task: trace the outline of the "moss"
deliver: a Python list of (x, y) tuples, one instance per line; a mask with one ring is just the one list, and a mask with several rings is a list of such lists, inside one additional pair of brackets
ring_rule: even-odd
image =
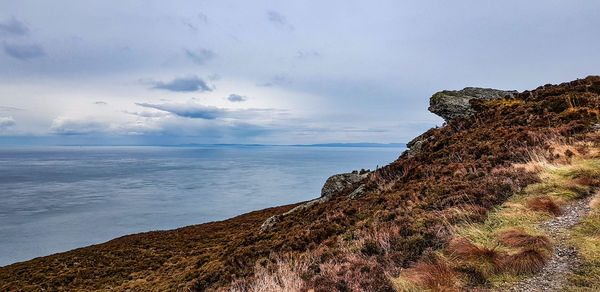
[(485, 105), (489, 107), (511, 107), (517, 105), (523, 104), (524, 102), (523, 100), (513, 99), (493, 99), (495, 100), (490, 100), (485, 102)]

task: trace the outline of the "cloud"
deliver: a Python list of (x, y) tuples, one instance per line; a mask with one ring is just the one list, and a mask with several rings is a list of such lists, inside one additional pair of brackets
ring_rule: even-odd
[(283, 74), (278, 74), (272, 77), (270, 81), (262, 84), (258, 84), (261, 86), (269, 87), (279, 85), (283, 85), (290, 84), (293, 82), (292, 81), (287, 75), (282, 73)]
[(3, 46), (5, 53), (14, 58), (21, 60), (27, 60), (35, 58), (44, 56), (45, 53), (41, 45), (37, 44), (15, 44), (3, 43)]
[(98, 101), (94, 102), (94, 104), (104, 106), (104, 105), (108, 105), (108, 103), (104, 101)]
[(0, 111), (8, 112), (23, 111), (23, 109), (14, 107), (4, 106), (0, 106)]
[(15, 36), (23, 36), (28, 34), (29, 33), (29, 29), (25, 23), (17, 19), (13, 16), (8, 20), (1, 22), (0, 23), (0, 35)]
[(316, 51), (312, 50), (298, 50), (296, 56), (297, 59), (305, 59), (315, 57), (320, 57), (320, 53)]
[(210, 50), (206, 49), (200, 49), (196, 51), (192, 51), (187, 49), (185, 49), (185, 53), (187, 57), (193, 61), (195, 63), (199, 65), (202, 65), (208, 61), (212, 60), (216, 57), (216, 53)]
[(79, 135), (93, 133), (98, 133), (105, 132), (109, 130), (109, 124), (102, 122), (97, 121), (81, 120), (62, 117), (59, 117), (54, 119), (51, 125), (51, 129), (55, 134), (64, 135)]
[(199, 20), (206, 24), (207, 22), (208, 24), (208, 19), (207, 15), (201, 12), (198, 13), (198, 18), (201, 19)]
[(160, 118), (169, 115), (169, 113), (167, 112), (156, 112), (144, 111), (140, 112), (122, 111), (125, 113), (133, 115), (140, 117), (147, 118)]
[(14, 119), (15, 118), (8, 116), (10, 117), (0, 117), (0, 130), (2, 129), (6, 129), (6, 128), (14, 126), (16, 123)]
[(171, 81), (166, 83), (161, 81), (155, 82), (154, 83), (153, 89), (161, 89), (178, 92), (208, 91), (212, 91), (212, 89), (207, 85), (205, 81), (201, 79), (196, 76), (187, 76), (189, 77), (176, 78)]
[(247, 100), (247, 98), (243, 96), (235, 94), (230, 94), (228, 98), (229, 101), (234, 102), (242, 102)]
[(171, 113), (178, 116), (190, 118), (194, 118), (210, 120), (215, 119), (225, 114), (226, 110), (219, 108), (211, 106), (206, 106), (189, 102), (185, 104), (174, 104), (176, 103), (165, 104), (136, 103), (136, 105), (148, 108), (151, 108)]
[(283, 15), (276, 11), (268, 11), (267, 14), (267, 19), (274, 24), (282, 26), (290, 30), (292, 30), (295, 28), (290, 24), (288, 23), (286, 18)]
[(198, 27), (194, 24), (187, 20), (182, 20), (182, 23), (192, 31), (196, 33), (197, 31), (198, 33)]

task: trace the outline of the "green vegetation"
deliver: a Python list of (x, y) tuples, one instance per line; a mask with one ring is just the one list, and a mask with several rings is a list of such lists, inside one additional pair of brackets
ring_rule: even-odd
[(577, 247), (579, 256), (581, 260), (581, 267), (575, 271), (573, 275), (569, 278), (569, 284), (568, 291), (574, 291), (597, 290), (600, 285), (600, 194), (596, 194), (595, 199), (590, 203), (591, 211), (589, 215), (579, 223), (577, 227), (572, 230), (572, 244)]
[[(222, 291), (231, 288), (242, 291), (260, 291), (264, 289), (331, 291), (373, 291), (418, 290), (424, 287), (433, 290), (459, 290), (467, 286), (500, 287), (507, 285), (540, 269), (548, 259), (550, 245), (546, 234), (536, 224), (559, 214), (565, 204), (590, 192), (592, 187), (598, 187), (598, 161), (589, 159), (597, 156), (600, 136), (595, 129), (600, 90), (600, 77), (589, 77), (556, 86), (545, 86), (518, 94), (510, 101), (502, 101), (493, 106), (476, 106), (477, 100), (471, 100), (475, 112), (473, 116), (449, 121), (446, 126), (429, 130), (422, 137), (421, 151), (413, 155), (403, 154), (398, 160), (369, 174), (366, 179), (334, 195), (331, 200), (289, 214), (263, 233), (258, 230), (268, 217), (289, 211), (293, 205), (253, 212), (227, 220), (172, 230), (131, 235), (100, 244), (0, 268), (0, 291), (66, 290), (73, 291), (102, 290), (127, 291)], [(589, 248), (580, 251), (590, 256), (588, 264), (573, 281), (575, 286), (597, 285), (586, 276), (595, 271), (592, 255), (598, 250)], [(590, 238), (596, 222), (591, 216), (590, 223), (583, 223), (577, 233)], [(345, 195), (363, 184), (365, 195), (354, 200)]]
[[(399, 291), (409, 290), (416, 285), (432, 290), (457, 289), (467, 286), (480, 286), (499, 289), (506, 288), (540, 270), (548, 260), (552, 249), (552, 243), (547, 234), (539, 224), (561, 214), (562, 207), (583, 196), (588, 195), (592, 187), (600, 184), (600, 160), (575, 158), (567, 165), (553, 165), (538, 163), (540, 182), (531, 185), (507, 199), (503, 204), (490, 210), (487, 220), (480, 223), (468, 221), (454, 226), (453, 239), (446, 248), (436, 253), (435, 260), (424, 265), (419, 264), (404, 272), (402, 276), (394, 280), (395, 285)], [(600, 288), (600, 211), (598, 207), (590, 216), (581, 222), (574, 232), (574, 244), (579, 248), (581, 257), (585, 259), (583, 266), (572, 278), (573, 287)], [(442, 266), (447, 274), (444, 283), (439, 282), (438, 277), (431, 270), (440, 270)]]

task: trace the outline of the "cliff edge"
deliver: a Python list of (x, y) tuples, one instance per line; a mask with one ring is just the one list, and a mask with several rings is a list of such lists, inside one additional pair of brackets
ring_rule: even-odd
[[(521, 92), (468, 88), (458, 91), (443, 91), (432, 96), (430, 109), (447, 120), (444, 126), (431, 129), (409, 144), (412, 151), (405, 152), (394, 162), (377, 170), (329, 184), (332, 188), (318, 203), (298, 208), (299, 204), (261, 210), (226, 220), (171, 230), (130, 235), (107, 242), (0, 268), (0, 291), (78, 290), (159, 291), (387, 291), (425, 290), (462, 291), (468, 289), (497, 289), (498, 278), (506, 282), (538, 272), (552, 257), (552, 241), (544, 238), (543, 230), (518, 219), (549, 221), (570, 201), (591, 195), (600, 184), (600, 171), (595, 171), (600, 147), (599, 120), (600, 76), (590, 77), (556, 85), (545, 85), (533, 90)], [(581, 276), (567, 279), (565, 285), (595, 289), (593, 278), (574, 265), (573, 274)], [(464, 233), (466, 241), (454, 238), (463, 223), (488, 228)], [(586, 243), (595, 235), (584, 229), (572, 238)], [(268, 218), (283, 214), (276, 223), (261, 231), (261, 227)], [(583, 267), (596, 272), (593, 262), (579, 256)], [(486, 236), (469, 238), (470, 234), (482, 234)], [(496, 213), (507, 208), (513, 213)], [(360, 188), (360, 196), (350, 195)]]

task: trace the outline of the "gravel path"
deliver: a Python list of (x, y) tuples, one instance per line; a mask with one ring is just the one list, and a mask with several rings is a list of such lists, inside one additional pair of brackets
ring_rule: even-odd
[(565, 208), (563, 214), (549, 221), (544, 222), (540, 226), (547, 232), (554, 243), (554, 248), (553, 253), (549, 262), (539, 273), (532, 277), (519, 282), (508, 291), (560, 291), (567, 279), (568, 274), (579, 265), (579, 260), (577, 256), (577, 250), (573, 247), (567, 244), (570, 238), (569, 230), (575, 226), (590, 210), (589, 204), (594, 196), (590, 196), (579, 200)]

